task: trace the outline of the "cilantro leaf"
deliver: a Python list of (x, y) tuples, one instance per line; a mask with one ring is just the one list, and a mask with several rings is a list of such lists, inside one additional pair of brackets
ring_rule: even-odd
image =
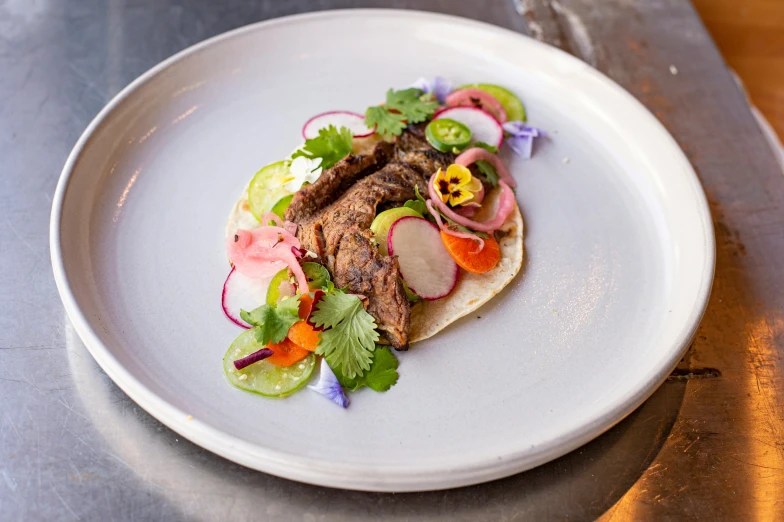
[(490, 145), (484, 142), (476, 142), (471, 146), (481, 148), (490, 152), (494, 154), (498, 152), (498, 148), (499, 147)]
[(428, 212), (426, 204), (421, 201), (417, 199), (418, 200), (409, 200), (404, 203), (404, 207), (410, 208), (423, 216), (425, 216)]
[(279, 343), (286, 337), (289, 329), (292, 325), (300, 320), (298, 313), (299, 305), (299, 296), (291, 296), (282, 299), (277, 305), (266, 304), (249, 312), (241, 309), (240, 316), (244, 321), (254, 326), (256, 341), (264, 345)]
[(410, 88), (396, 91), (390, 88), (386, 94), (386, 102), (384, 106), (370, 107), (366, 112), (365, 121), (368, 126), (376, 128), (376, 132), (386, 138), (394, 136), (399, 136), (409, 123), (419, 123), (431, 118), (438, 107), (438, 102), (429, 97), (423, 97), (421, 89)]
[(400, 135), (406, 126), (405, 119), (401, 114), (389, 112), (385, 107), (379, 106), (367, 108), (365, 116), (365, 122), (367, 126), (371, 128), (375, 127), (377, 133), (386, 138)]
[(397, 370), (399, 363), (397, 359), (388, 347), (378, 347), (375, 352), (373, 362), (370, 369), (362, 378), (365, 385), (378, 392), (387, 391), (396, 383), (399, 377)]
[(320, 300), (311, 316), (311, 321), (318, 327), (328, 328), (320, 333), (320, 341), (315, 352), (325, 357), (331, 368), (350, 378), (360, 376), (369, 369), (375, 347), (375, 342), (379, 339), (374, 318), (364, 308), (359, 298), (336, 289), (328, 293)]
[(378, 392), (387, 391), (396, 383), (399, 377), (397, 370), (399, 363), (396, 357), (389, 348), (381, 346), (377, 346), (374, 355), (373, 361), (369, 370), (362, 377), (349, 378), (345, 376), (338, 370), (333, 370), (341, 385), (349, 391), (355, 391), (363, 386), (366, 386)]
[(487, 179), (490, 184), (494, 187), (498, 187), (498, 175), (496, 170), (493, 165), (486, 161), (482, 160), (477, 160), (475, 164), (479, 170)]
[(353, 138), (352, 132), (347, 127), (340, 127), (338, 130), (333, 124), (325, 128), (320, 129), (318, 137), (306, 140), (302, 148), (296, 151), (292, 155), (292, 159), (302, 156), (312, 159), (318, 157), (322, 158), (321, 167), (326, 170), (345, 157), (352, 152)]
[(418, 123), (426, 120), (432, 116), (438, 107), (438, 101), (421, 99), (422, 91), (416, 88), (409, 88), (397, 91), (391, 89), (387, 91), (386, 98), (386, 107), (389, 109), (394, 109), (399, 111), (409, 123)]

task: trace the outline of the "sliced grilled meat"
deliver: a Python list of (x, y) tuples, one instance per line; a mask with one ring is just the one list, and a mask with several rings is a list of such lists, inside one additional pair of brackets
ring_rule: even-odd
[(361, 229), (369, 229), (379, 206), (399, 206), (406, 201), (415, 198), (414, 186), (418, 186), (421, 194), (427, 189), (424, 177), (407, 165), (394, 162), (388, 164), (380, 170), (360, 180), (351, 187), (336, 201), (318, 213), (299, 222), (298, 237), (303, 247), (316, 253), (325, 261), (328, 269), (332, 272), (334, 265), (334, 257), (343, 234), (352, 226), (356, 225)]
[(406, 153), (429, 148), (432, 148), (426, 140), (425, 133), (427, 122), (408, 125), (396, 140), (395, 145), (395, 154), (398, 158)]
[(424, 131), (426, 124), (421, 124), (409, 125), (398, 138), (395, 145), (395, 156), (397, 160), (406, 163), (419, 172), (427, 179), (440, 168), (445, 169), (454, 162), (455, 155), (450, 153), (443, 153), (436, 150), (426, 141)]
[(370, 155), (346, 158), (322, 174), (317, 181), (296, 193), (286, 213), (286, 219), (299, 224), (297, 235), (303, 247), (318, 254), (331, 274), (336, 285), (368, 297), (368, 311), (376, 320), (379, 330), (397, 350), (407, 349), (410, 314), (410, 306), (404, 291), (397, 258), (379, 255), (369, 227), (379, 211), (402, 205), (405, 201), (415, 198), (415, 186), (423, 194), (427, 193), (427, 179), (439, 168), (447, 168), (454, 160), (454, 154), (438, 152), (428, 144), (423, 134), (426, 124), (410, 125), (397, 140), (395, 144), (379, 143)]
[(415, 197), (415, 186), (422, 192), (426, 189), (426, 182), (423, 176), (407, 165), (394, 162), (358, 181), (333, 203), (316, 214), (299, 223), (298, 236), (304, 248), (316, 252), (325, 263), (337, 286), (342, 287), (347, 285), (352, 292), (367, 295), (369, 303), (368, 310), (376, 319), (379, 329), (396, 349), (406, 349), (409, 323), (409, 306), (403, 289), (396, 259), (380, 255), (372, 241), (372, 233), (368, 230), (380, 206), (399, 205)]
[(393, 145), (386, 142), (379, 142), (370, 154), (346, 157), (327, 170), (312, 184), (302, 187), (294, 196), (285, 214), (286, 219), (297, 223), (319, 212), (334, 201), (358, 180), (376, 171), (387, 163), (392, 156)]
[(352, 187), (322, 214), (320, 220), (326, 242), (326, 253), (327, 267), (331, 268), (331, 257), (335, 255), (340, 239), (349, 227), (355, 225), (362, 229), (368, 229), (376, 215), (378, 207), (392, 205), (399, 206), (407, 201), (416, 197), (414, 187), (418, 185), (420, 192), (427, 189), (425, 179), (417, 172), (405, 165), (390, 162), (385, 167), (361, 180)]
[(341, 287), (348, 286), (352, 292), (362, 294), (368, 297), (368, 311), (376, 320), (379, 329), (394, 347), (399, 350), (407, 349), (410, 318), (410, 307), (402, 284), (397, 257), (380, 256), (372, 239), (373, 235), (369, 230), (353, 226), (342, 235), (335, 259), (333, 275), (336, 286)]

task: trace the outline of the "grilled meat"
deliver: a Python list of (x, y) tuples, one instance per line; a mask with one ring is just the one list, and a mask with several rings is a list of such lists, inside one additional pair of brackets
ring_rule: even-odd
[(420, 192), (427, 189), (424, 178), (408, 166), (396, 162), (387, 164), (384, 168), (360, 180), (351, 187), (336, 201), (314, 215), (299, 222), (298, 236), (303, 247), (316, 253), (326, 261), (327, 268), (332, 271), (334, 264), (334, 257), (343, 235), (353, 224), (364, 230), (369, 228), (380, 206), (399, 206), (407, 200), (415, 198), (414, 187), (418, 185)]
[(312, 184), (302, 187), (294, 196), (285, 213), (286, 219), (297, 223), (317, 213), (334, 201), (358, 180), (374, 172), (384, 166), (392, 156), (393, 150), (392, 144), (385, 142), (379, 142), (370, 154), (346, 157), (327, 170)]
[(317, 254), (330, 272), (336, 285), (368, 297), (368, 311), (376, 320), (379, 330), (397, 350), (407, 349), (410, 309), (403, 286), (397, 258), (380, 255), (369, 228), (377, 213), (385, 209), (402, 205), (405, 201), (416, 198), (415, 187), (422, 193), (427, 193), (427, 178), (439, 168), (445, 168), (454, 161), (454, 154), (437, 152), (424, 139), (424, 125), (412, 125), (405, 130), (394, 145), (382, 142), (377, 145), (371, 154), (346, 158), (322, 174), (316, 182), (303, 188), (296, 193), (286, 213), (286, 218), (299, 224), (297, 235), (303, 247)]
[(400, 205), (406, 201), (415, 198), (415, 186), (421, 191), (427, 190), (424, 177), (407, 165), (394, 162), (388, 164), (380, 170), (359, 180), (334, 202), (314, 215), (299, 222), (298, 236), (304, 248), (317, 253), (333, 276), (336, 285), (340, 287), (347, 285), (352, 292), (367, 295), (369, 299), (369, 311), (376, 318), (379, 328), (396, 349), (405, 349), (407, 345), (409, 307), (402, 285), (397, 260), (380, 255), (371, 240), (372, 234), (369, 229), (379, 206)]
[(440, 168), (445, 169), (454, 162), (455, 157), (454, 154), (440, 152), (431, 147), (425, 138), (424, 130), (427, 123), (423, 124), (410, 125), (406, 128), (398, 139), (395, 145), (395, 156), (398, 161), (406, 163), (415, 169), (427, 179)]
[(342, 235), (335, 259), (333, 273), (336, 286), (341, 287), (348, 286), (352, 292), (362, 294), (368, 297), (368, 311), (376, 320), (379, 329), (394, 347), (399, 350), (407, 348), (410, 316), (410, 307), (401, 280), (397, 257), (380, 256), (373, 241), (372, 231), (353, 226)]

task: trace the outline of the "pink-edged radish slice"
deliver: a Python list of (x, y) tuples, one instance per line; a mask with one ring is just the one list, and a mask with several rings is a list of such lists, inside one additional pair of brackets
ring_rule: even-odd
[(302, 134), (305, 139), (310, 139), (318, 137), (320, 129), (326, 128), (332, 125), (339, 129), (341, 127), (346, 127), (351, 131), (354, 137), (366, 137), (372, 135), (374, 130), (366, 126), (364, 116), (360, 114), (347, 111), (330, 111), (315, 116), (308, 120), (303, 127)]
[(240, 273), (236, 268), (232, 268), (224, 284), (222, 294), (222, 307), (225, 314), (230, 320), (239, 326), (247, 329), (251, 327), (240, 318), (240, 310), (251, 311), (266, 303), (266, 296), (270, 278), (249, 278)]
[(434, 300), (442, 298), (451, 293), (457, 284), (460, 269), (445, 248), (441, 239), (439, 228), (423, 218), (408, 216), (399, 219), (390, 226), (387, 240), (389, 253), (398, 257), (401, 275), (411, 291), (426, 300)]
[(502, 144), (504, 133), (502, 125), (495, 117), (479, 108), (473, 107), (454, 107), (443, 110), (433, 118), (436, 119), (447, 118), (464, 124), (471, 130), (473, 142), (481, 142), (498, 147)]
[(491, 113), (499, 122), (503, 123), (507, 121), (507, 115), (503, 105), (491, 94), (483, 90), (469, 88), (454, 91), (446, 97), (445, 101), (448, 106), (453, 107), (462, 106), (477, 107)]

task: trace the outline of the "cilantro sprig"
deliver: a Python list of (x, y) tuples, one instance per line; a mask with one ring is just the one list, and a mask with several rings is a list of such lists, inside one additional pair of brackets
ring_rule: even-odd
[(353, 138), (353, 134), (348, 128), (344, 127), (336, 128), (333, 124), (325, 128), (320, 129), (317, 137), (306, 140), (303, 146), (292, 154), (292, 159), (301, 156), (311, 159), (319, 157), (323, 160), (320, 165), (324, 170), (329, 168), (352, 152)]
[(386, 105), (367, 108), (365, 119), (367, 126), (376, 128), (376, 132), (386, 138), (394, 136), (399, 136), (409, 123), (419, 123), (431, 118), (438, 107), (438, 102), (428, 97), (423, 97), (423, 91), (416, 88), (407, 88), (409, 89), (397, 90), (389, 89), (386, 94)]
[(494, 187), (498, 187), (499, 176), (494, 166), (490, 163), (486, 161), (482, 160), (477, 160), (475, 164), (479, 170), (486, 178), (490, 184)]
[(332, 369), (351, 379), (362, 376), (364, 372), (370, 369), (376, 342), (379, 338), (375, 320), (364, 308), (360, 299), (332, 286), (320, 300), (311, 316), (311, 320), (317, 327), (326, 328), (321, 333), (316, 353), (324, 356)]
[(300, 320), (298, 313), (299, 307), (299, 295), (284, 298), (276, 305), (265, 304), (249, 312), (241, 309), (240, 314), (241, 319), (254, 327), (254, 333), (257, 341), (265, 346), (271, 343), (275, 344), (283, 341), (292, 325)]
[(355, 391), (361, 387), (366, 386), (378, 392), (383, 392), (388, 390), (397, 382), (399, 375), (397, 371), (399, 363), (397, 359), (388, 347), (377, 346), (374, 354), (373, 361), (369, 370), (362, 375), (354, 378), (349, 378), (344, 375), (338, 370), (333, 370), (341, 385), (349, 391)]

